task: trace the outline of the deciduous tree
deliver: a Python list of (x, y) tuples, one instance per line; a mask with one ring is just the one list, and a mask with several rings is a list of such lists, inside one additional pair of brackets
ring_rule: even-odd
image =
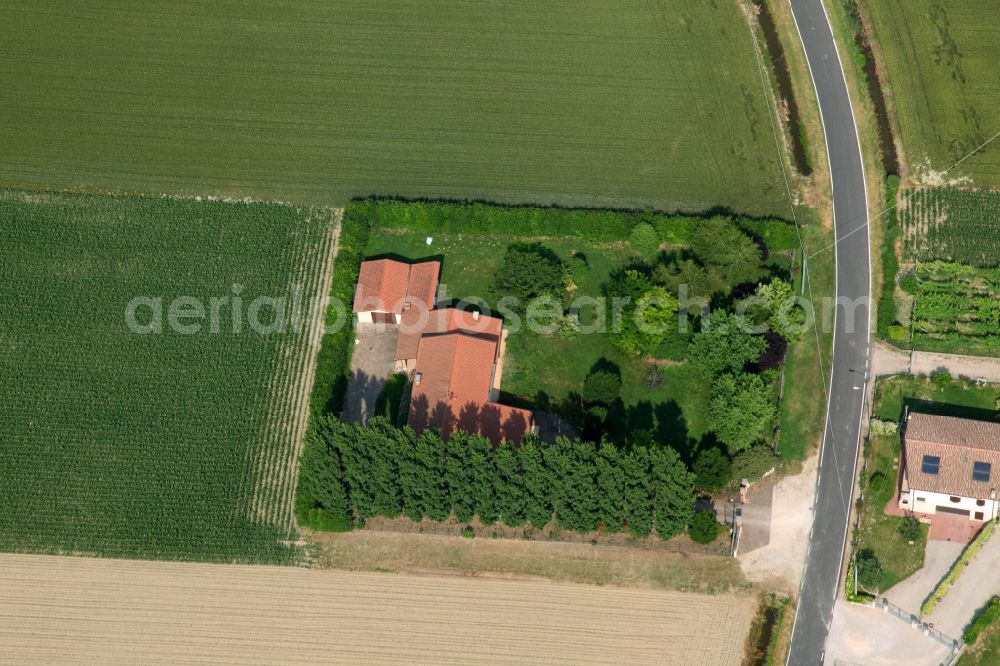
[(523, 311), (528, 302), (544, 294), (548, 294), (560, 301), (564, 295), (567, 276), (567, 269), (563, 261), (550, 249), (538, 243), (518, 243), (509, 246), (500, 267), (496, 271), (493, 291), (498, 298), (509, 296), (514, 297), (520, 301), (519, 311)]
[(692, 237), (691, 249), (704, 265), (716, 268), (723, 279), (730, 287), (755, 281), (761, 276), (761, 252), (755, 241), (741, 231), (728, 219), (721, 217), (714, 217), (700, 224), (699, 232)]
[(721, 375), (713, 383), (710, 407), (712, 423), (712, 429), (732, 454), (747, 448), (761, 440), (773, 425), (776, 414), (774, 397), (765, 385), (760, 376), (746, 373)]
[(740, 372), (747, 364), (756, 362), (767, 347), (767, 343), (763, 336), (752, 333), (750, 329), (751, 323), (726, 311), (719, 310), (712, 313), (702, 321), (701, 330), (693, 336), (688, 352), (690, 362), (711, 377), (726, 372)]

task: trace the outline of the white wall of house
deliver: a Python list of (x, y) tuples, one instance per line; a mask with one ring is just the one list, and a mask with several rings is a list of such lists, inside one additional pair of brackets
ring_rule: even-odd
[[(900, 501), (900, 506), (909, 510), (919, 513), (936, 513), (938, 507), (945, 507), (970, 512), (970, 517), (974, 516), (976, 512), (982, 512), (984, 519), (996, 518), (998, 510), (998, 501), (988, 499), (982, 500), (966, 497), (960, 497), (958, 502), (951, 501), (951, 496), (939, 493), (912, 489), (903, 497), (909, 500), (908, 504)], [(976, 501), (983, 501), (983, 506), (978, 505)]]
[[(388, 314), (388, 311), (363, 311), (357, 313), (358, 323), (374, 323), (374, 314)], [(392, 323), (399, 324), (402, 316), (396, 313), (391, 313)]]

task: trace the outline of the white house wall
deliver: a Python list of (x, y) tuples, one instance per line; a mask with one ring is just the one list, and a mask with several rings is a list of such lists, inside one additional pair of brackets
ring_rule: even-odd
[(952, 502), (949, 495), (933, 492), (910, 489), (910, 510), (919, 513), (936, 513), (937, 507), (945, 507), (970, 512), (970, 516), (975, 512), (983, 512), (985, 520), (997, 516), (998, 501), (986, 499), (984, 506), (977, 506), (977, 500), (973, 498), (961, 497), (959, 502)]

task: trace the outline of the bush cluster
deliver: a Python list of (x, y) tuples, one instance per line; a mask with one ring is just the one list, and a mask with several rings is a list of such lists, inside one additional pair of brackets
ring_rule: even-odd
[(664, 540), (683, 533), (693, 515), (694, 478), (673, 448), (633, 446), (628, 452), (606, 443), (600, 445), (562, 438), (549, 445), (528, 437), (519, 447), (505, 443), (495, 448), (485, 438), (456, 431), (447, 442), (431, 429), (418, 435), (410, 428), (398, 429), (382, 418), (374, 418), (364, 425), (347, 424), (329, 416), (313, 419), (301, 463), (298, 518), (309, 526), (320, 525), (319, 518), (336, 525), (373, 516), (423, 518), (442, 521), (452, 517), (466, 523), (476, 514), (484, 524), (502, 522), (512, 527), (528, 524), (540, 529), (553, 520), (559, 528), (581, 532), (627, 530), (638, 538), (654, 532)]

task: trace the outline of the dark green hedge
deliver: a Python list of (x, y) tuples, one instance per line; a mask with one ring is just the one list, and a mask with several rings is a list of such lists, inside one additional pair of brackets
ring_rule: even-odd
[(682, 533), (694, 513), (693, 477), (673, 448), (634, 446), (627, 452), (607, 443), (600, 445), (562, 438), (549, 445), (529, 437), (519, 446), (504, 444), (495, 448), (483, 437), (457, 432), (445, 443), (434, 430), (417, 435), (411, 428), (399, 429), (380, 416), (363, 425), (350, 425), (331, 417), (319, 417), (311, 424), (301, 465), (298, 513), (300, 522), (321, 529), (325, 523), (338, 529), (351, 521), (374, 516), (445, 519), (453, 515), (462, 523), (477, 515), (484, 524), (502, 522), (513, 527), (530, 524), (540, 529), (554, 519), (559, 528), (582, 532), (627, 530), (638, 538), (654, 532), (665, 540)]

